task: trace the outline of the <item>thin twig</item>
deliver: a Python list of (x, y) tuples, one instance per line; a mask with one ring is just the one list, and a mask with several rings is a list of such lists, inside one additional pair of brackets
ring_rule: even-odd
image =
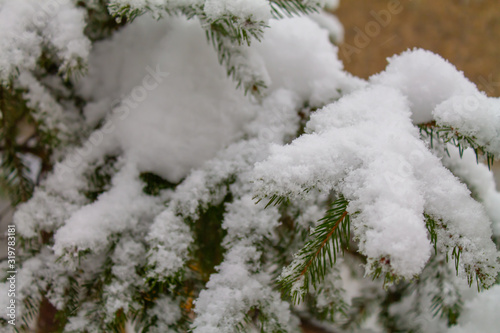
[(311, 258), (297, 279), (298, 280), (306, 273), (309, 267), (312, 263), (317, 257), (327, 242), (344, 219), (347, 215), (347, 211), (345, 211), (335, 224), (332, 229), (327, 235), (326, 237), (321, 244), (319, 249), (316, 252), (313, 258)]

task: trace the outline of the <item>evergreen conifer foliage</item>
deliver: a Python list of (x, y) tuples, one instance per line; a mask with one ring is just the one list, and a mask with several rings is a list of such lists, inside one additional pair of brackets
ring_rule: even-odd
[[(346, 73), (329, 38), (340, 39), (336, 18), (322, 11), (323, 6), (335, 6), (336, 1), (302, 0), (5, 0), (0, 2), (0, 86), (2, 182), (17, 206), (14, 222), (19, 243), (16, 280), (16, 327), (12, 326), (6, 313), (0, 313), (2, 327), (26, 332), (36, 324), (41, 304), (52, 304), (58, 332), (300, 332), (300, 320), (312, 320), (335, 331), (391, 331), (461, 332), (481, 324), (483, 332), (494, 331), (500, 291), (499, 282), (500, 197), (488, 167), (500, 153), (500, 101), (483, 94), (450, 63), (426, 50), (411, 50), (390, 58), (387, 69), (365, 81)], [(3, 309), (9, 304), (7, 275), (0, 285), (0, 304)], [(475, 323), (479, 303), (483, 320)], [(21, 133), (26, 127), (32, 130), (26, 139)], [(8, 271), (8, 261), (2, 263), (2, 274)]]

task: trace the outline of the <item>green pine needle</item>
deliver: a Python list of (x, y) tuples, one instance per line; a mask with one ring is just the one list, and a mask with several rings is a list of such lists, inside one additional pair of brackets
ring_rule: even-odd
[(333, 266), (337, 258), (338, 252), (342, 252), (349, 247), (350, 235), (350, 218), (347, 212), (348, 201), (341, 195), (337, 200), (332, 203), (331, 209), (327, 211), (325, 217), (318, 221), (321, 223), (314, 229), (311, 238), (295, 256), (294, 261), (287, 267), (283, 271), (279, 279), (283, 291), (292, 297), (294, 303), (299, 303), (307, 293), (311, 285), (316, 289), (318, 285), (323, 279), (329, 267)]
[[(485, 286), (484, 282), (489, 279), (488, 275), (484, 273), (482, 269), (478, 267), (470, 267), (470, 265), (465, 265), (464, 268), (469, 286), (473, 286), (472, 285), (475, 280), (477, 284), (478, 291)], [(426, 225), (429, 233), (430, 239), (434, 246), (435, 254), (437, 254), (437, 245), (439, 241), (438, 236), (438, 230), (446, 230), (447, 228), (443, 221), (434, 219), (425, 213)], [(464, 251), (463, 247), (459, 245), (456, 245), (451, 248), (447, 246), (444, 252), (446, 262), (448, 262), (451, 253), (451, 259), (453, 259), (456, 272), (458, 277), (460, 265), (460, 260), (461, 256)], [(449, 236), (444, 237), (451, 237), (451, 235), (447, 235)], [(459, 238), (463, 236), (459, 236)]]
[[(445, 144), (450, 143), (458, 149), (460, 157), (462, 157), (464, 152), (468, 147), (474, 150), (476, 157), (476, 161), (479, 162), (479, 156), (485, 156), (488, 167), (490, 170), (494, 160), (494, 154), (487, 151), (485, 147), (478, 144), (475, 137), (464, 135), (460, 133), (455, 129), (451, 127), (438, 125), (434, 122), (424, 124), (419, 126), (421, 136), (429, 139), (431, 148), (433, 148), (436, 140)], [(448, 155), (450, 155), (445, 145), (444, 149)]]
[(272, 11), (273, 16), (278, 19), (284, 18), (285, 16), (289, 17), (297, 15), (305, 15), (317, 12), (320, 8), (317, 3), (312, 5), (304, 3), (304, 1), (300, 0), (270, 0)]

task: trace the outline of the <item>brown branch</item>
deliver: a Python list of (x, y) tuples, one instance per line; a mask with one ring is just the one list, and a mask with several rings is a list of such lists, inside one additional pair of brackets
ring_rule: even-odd
[(345, 211), (335, 224), (332, 229), (327, 235), (326, 237), (321, 244), (319, 249), (316, 252), (314, 256), (307, 264), (297, 279), (298, 280), (306, 273), (309, 267), (312, 263), (317, 257), (327, 242), (344, 219), (347, 215), (347, 211)]

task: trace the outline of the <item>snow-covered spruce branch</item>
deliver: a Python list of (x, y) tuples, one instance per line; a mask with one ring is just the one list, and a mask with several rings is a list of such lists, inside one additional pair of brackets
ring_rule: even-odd
[[(85, 71), (86, 63), (91, 43), (84, 33), (86, 23), (83, 10), (72, 1), (56, 2), (52, 0), (37, 1), (29, 0), (20, 1), (3, 1), (0, 7), (0, 81), (2, 92), (1, 100), (6, 104), (1, 107), (2, 117), (4, 121), (2, 143), (6, 147), (13, 141), (16, 150), (15, 155), (7, 149), (2, 149), (2, 182), (12, 189), (13, 205), (25, 201), (32, 195), (32, 184), (37, 182), (39, 169), (45, 169), (56, 159), (69, 144), (73, 144), (85, 130), (83, 120), (79, 115), (79, 111), (71, 99), (69, 89), (65, 86), (70, 78)], [(28, 138), (23, 138), (24, 144), (19, 144), (19, 133), (29, 127), (33, 128)], [(24, 111), (18, 119), (14, 118), (15, 110)]]
[[(266, 161), (256, 166), (256, 174), (261, 195), (276, 195), (282, 197), (297, 196), (312, 187), (327, 192), (333, 189), (343, 194), (349, 202), (348, 213), (358, 213), (350, 218), (354, 236), (360, 243), (359, 251), (368, 257), (367, 270), (375, 274), (389, 273), (412, 280), (422, 269), (430, 254), (430, 249), (424, 218), (424, 212), (443, 223), (438, 232), (439, 237), (438, 246), (443, 253), (461, 250), (461, 266), (470, 279), (471, 275), (477, 276), (481, 285), (487, 287), (494, 283), (498, 269), (497, 254), (494, 244), (490, 240), (491, 232), (487, 223), (488, 219), (482, 207), (470, 197), (465, 187), (457, 182), (448, 170), (444, 169), (437, 158), (427, 151), (415, 128), (404, 134), (398, 131), (392, 132), (387, 126), (377, 125), (377, 121), (397, 121), (400, 127), (404, 122), (408, 128), (413, 127), (405, 110), (405, 99), (396, 91), (380, 86), (373, 86), (364, 91), (359, 91), (343, 98), (337, 103), (313, 114), (307, 128), (309, 133), (298, 138), (289, 146), (277, 147)], [(411, 229), (414, 237), (410, 240), (403, 235)], [(411, 204), (400, 199), (409, 196), (413, 197)], [(406, 151), (397, 148), (404, 142)], [(398, 224), (389, 223), (395, 218), (399, 220)], [(390, 118), (381, 114), (392, 113)], [(311, 166), (310, 160), (318, 161)]]
[[(425, 215), (426, 225), (429, 233), (430, 239), (434, 246), (436, 256), (439, 248), (439, 253), (445, 255), (446, 261), (451, 257), (454, 262), (455, 271), (459, 274), (460, 267), (460, 260), (463, 253), (469, 258), (477, 246), (468, 239), (459, 234), (455, 235), (447, 231), (448, 227), (440, 220), (436, 221), (432, 217)], [(484, 287), (488, 287), (495, 282), (495, 274), (487, 273), (496, 269), (496, 262), (489, 262), (488, 258), (484, 259), (476, 259), (474, 263), (470, 263), (470, 261), (462, 266), (467, 279), (467, 283), (471, 286), (476, 280), (478, 290)], [(449, 239), (455, 239), (452, 241)]]
[(445, 144), (450, 144), (459, 150), (459, 157), (462, 157), (465, 150), (470, 148), (474, 151), (476, 158), (476, 162), (478, 163), (480, 158), (485, 157), (489, 169), (492, 165), (495, 159), (495, 154), (491, 152), (485, 147), (479, 144), (474, 136), (463, 135), (451, 127), (447, 126), (439, 126), (434, 122), (431, 123), (419, 125), (421, 135), (423, 136), (423, 139), (429, 142), (431, 148), (433, 148), (436, 140), (445, 145), (444, 149), (448, 155), (450, 154)]
[(316, 289), (319, 284), (324, 278), (330, 266), (335, 263), (340, 252), (347, 248), (350, 241), (350, 218), (346, 210), (348, 203), (342, 196), (332, 203), (331, 207), (327, 212), (324, 218), (318, 221), (318, 225), (314, 228), (309, 240), (299, 252), (295, 255), (292, 263), (284, 269), (279, 279), (280, 284), (285, 292), (290, 295), (295, 303), (300, 302), (309, 291), (310, 286)]

